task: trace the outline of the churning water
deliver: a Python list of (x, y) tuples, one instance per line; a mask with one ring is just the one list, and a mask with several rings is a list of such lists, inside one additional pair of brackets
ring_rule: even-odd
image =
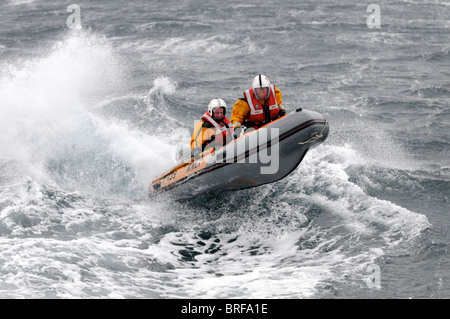
[[(61, 1), (6, 0), (0, 6), (0, 298), (446, 298), (450, 297), (449, 275), (450, 133), (450, 4), (444, 1), (379, 1), (381, 21), (380, 28), (368, 28), (366, 5), (356, 1), (260, 1), (203, 3), (199, 1), (78, 1), (81, 25), (71, 29), (67, 4)], [(289, 112), (299, 107), (324, 113), (330, 123), (330, 134), (325, 143), (308, 153), (299, 168), (282, 181), (262, 187), (179, 203), (166, 199), (147, 199), (148, 188), (153, 178), (174, 166), (174, 146), (190, 139), (195, 121), (199, 120), (211, 98), (222, 97), (230, 109), (257, 73), (264, 73), (283, 93), (284, 105)]]

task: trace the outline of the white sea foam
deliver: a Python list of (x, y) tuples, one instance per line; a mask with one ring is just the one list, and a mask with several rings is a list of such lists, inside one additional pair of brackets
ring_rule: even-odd
[(168, 77), (164, 76), (160, 76), (155, 79), (153, 83), (153, 87), (151, 89), (149, 93), (149, 95), (156, 93), (154, 92), (159, 92), (166, 95), (170, 95), (174, 93), (176, 89), (177, 83), (173, 81), (171, 81)]
[[(398, 243), (399, 235), (401, 235), (401, 242), (406, 242), (418, 237), (422, 231), (431, 226), (427, 219), (424, 215), (414, 212), (386, 200), (376, 198), (366, 194), (364, 188), (351, 180), (348, 172), (350, 168), (367, 167), (374, 163), (369, 159), (365, 159), (348, 145), (344, 147), (327, 146), (317, 150), (312, 150), (310, 156), (306, 158), (304, 163), (297, 172), (302, 176), (301, 190), (308, 193), (312, 190), (321, 190), (309, 195), (302, 196), (303, 199), (321, 207), (333, 214), (339, 215), (344, 221), (346, 227), (362, 235), (370, 235), (378, 232), (377, 227), (383, 227), (382, 235), (388, 248)], [(333, 162), (322, 160), (333, 154)]]
[(7, 3), (7, 5), (15, 6), (16, 5), (23, 5), (30, 4), (36, 2), (36, 0), (8, 0)]
[[(70, 177), (69, 184), (76, 190), (78, 182), (100, 188), (109, 188), (108, 182), (114, 184), (114, 179), (122, 179), (113, 172), (107, 173), (105, 180), (101, 180), (111, 159), (119, 161), (113, 165), (131, 167), (136, 177), (135, 182), (140, 183), (141, 189), (146, 189), (150, 180), (172, 164), (168, 158), (172, 152), (172, 147), (160, 141), (157, 137), (148, 135), (122, 123), (108, 122), (90, 112), (94, 102), (100, 98), (105, 87), (115, 88), (123, 71), (120, 66), (121, 62), (115, 56), (111, 47), (105, 39), (85, 32), (74, 32), (53, 46), (49, 52), (43, 52), (42, 56), (26, 62), (22, 65), (9, 65), (0, 81), (0, 95), (2, 102), (0, 121), (0, 157), (5, 160), (11, 160), (23, 163), (24, 175), (30, 174), (35, 178), (45, 178), (40, 183), (53, 183), (54, 179), (48, 176), (48, 166), (64, 167), (67, 176), (59, 176), (60, 181)], [(175, 85), (166, 78), (162, 77), (155, 80), (154, 89), (169, 94), (175, 90)], [(89, 176), (94, 176), (89, 182)]]
[[(303, 232), (286, 233), (276, 238), (270, 237), (257, 240), (247, 237), (252, 233), (241, 230), (238, 235), (219, 235), (220, 243), (215, 244), (221, 248), (218, 253), (212, 253), (204, 252), (196, 257), (197, 262), (191, 267), (177, 260), (176, 255), (160, 252), (174, 250), (173, 242), (192, 242), (192, 234), (183, 234), (175, 233), (165, 237), (160, 244), (151, 247), (151, 251), (165, 261), (176, 265), (176, 269), (169, 272), (176, 276), (176, 282), (183, 287), (189, 286), (189, 290), (173, 288), (164, 293), (165, 297), (175, 297), (186, 296), (190, 298), (272, 298), (295, 297), (300, 298), (312, 296), (316, 291), (317, 285), (322, 281), (332, 276), (330, 270), (331, 266), (342, 259), (337, 251), (323, 256), (317, 251), (321, 248), (300, 251), (296, 244)], [(207, 247), (214, 241), (206, 241)], [(236, 241), (228, 242), (237, 236)], [(202, 249), (197, 245), (197, 251)]]

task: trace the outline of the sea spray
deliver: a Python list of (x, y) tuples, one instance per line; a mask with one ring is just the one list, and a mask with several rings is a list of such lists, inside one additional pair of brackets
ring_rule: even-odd
[(146, 186), (152, 178), (169, 166), (164, 156), (171, 153), (171, 147), (152, 136), (116, 121), (107, 121), (94, 112), (97, 101), (106, 97), (102, 94), (106, 88), (111, 92), (120, 82), (120, 76), (125, 72), (111, 45), (103, 37), (87, 32), (77, 30), (68, 34), (46, 52), (42, 48), (40, 55), (20, 65), (10, 64), (0, 80), (0, 95), (2, 102), (0, 121), (0, 158), (22, 163), (24, 175), (31, 175), (32, 179), (45, 178), (38, 183), (52, 183), (57, 182), (60, 186), (100, 193), (133, 191), (145, 193)]

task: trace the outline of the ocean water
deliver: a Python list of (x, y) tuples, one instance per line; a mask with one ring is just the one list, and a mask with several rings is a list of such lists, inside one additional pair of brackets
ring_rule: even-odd
[[(0, 2), (0, 298), (288, 298), (449, 298), (450, 190), (450, 2), (445, 0), (421, 1), (377, 1), (380, 25), (374, 24), (368, 4), (357, 1), (229, 1), (225, 2), (177, 1), (76, 1), (4, 0)], [(320, 112), (330, 121), (330, 134), (325, 143), (309, 152), (297, 170), (279, 182), (252, 189), (200, 198), (182, 203), (167, 199), (147, 199), (148, 187), (154, 178), (175, 165), (174, 148), (190, 139), (194, 123), (201, 117), (210, 98), (223, 97), (230, 109), (257, 73), (264, 73), (282, 91), (285, 108), (290, 111), (300, 107)]]

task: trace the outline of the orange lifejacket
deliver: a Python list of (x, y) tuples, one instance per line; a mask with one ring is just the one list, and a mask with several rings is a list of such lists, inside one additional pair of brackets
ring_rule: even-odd
[(202, 120), (203, 120), (211, 124), (215, 131), (215, 135), (214, 142), (220, 145), (225, 145), (227, 141), (227, 140), (232, 138), (232, 134), (231, 130), (230, 125), (231, 124), (228, 118), (225, 116), (223, 120), (219, 122), (217, 121), (212, 117), (210, 115), (208, 111), (206, 111), (206, 113), (202, 116)]
[(250, 108), (250, 113), (249, 117), (246, 121), (254, 123), (256, 125), (270, 122), (271, 120), (276, 118), (279, 113), (279, 108), (275, 96), (275, 90), (273, 85), (270, 85), (270, 93), (268, 99), (266, 99), (264, 107), (262, 104), (257, 98), (252, 87), (244, 92), (244, 95)]

